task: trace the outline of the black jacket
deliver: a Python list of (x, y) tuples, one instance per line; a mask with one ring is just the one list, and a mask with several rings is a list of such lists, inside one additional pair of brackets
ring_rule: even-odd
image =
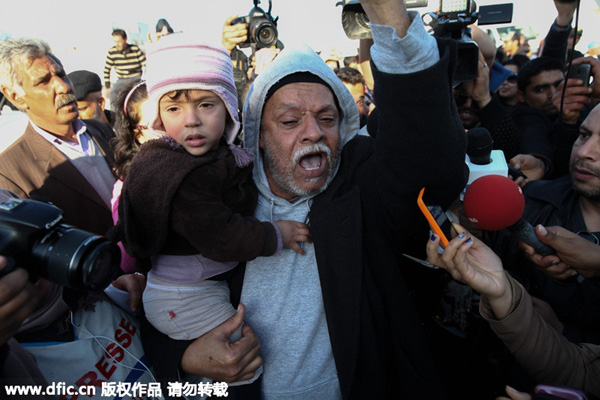
[[(444, 399), (445, 393), (431, 359), (415, 309), (404, 281), (402, 255), (407, 238), (427, 225), (416, 204), (417, 194), (422, 186), (429, 188), (427, 202), (447, 206), (457, 198), (466, 181), (465, 163), (466, 137), (453, 102), (451, 86), (454, 61), (456, 56), (454, 42), (439, 42), (441, 61), (427, 70), (405, 75), (391, 75), (380, 72), (374, 67), (376, 100), (379, 108), (379, 132), (376, 139), (357, 135), (344, 146), (338, 172), (326, 191), (314, 198), (309, 215), (311, 233), (315, 249), (327, 322), (342, 395), (346, 399), (382, 398)], [(168, 343), (154, 331), (150, 331), (145, 344), (156, 366), (172, 378), (188, 342)], [(232, 303), (238, 304), (244, 271), (240, 268), (230, 283)]]
[[(532, 295), (542, 299), (550, 304), (565, 327), (563, 334), (575, 343), (585, 342), (600, 344), (600, 279), (590, 278), (578, 281), (576, 277), (561, 281), (552, 278), (537, 269), (521, 252), (517, 246), (517, 240), (507, 231), (501, 231), (494, 242), (494, 250), (502, 257), (505, 268), (521, 281)], [(570, 174), (555, 180), (531, 182), (525, 188), (524, 193), (526, 197), (523, 218), (535, 226), (539, 224), (546, 226), (560, 226), (573, 232), (587, 230), (579, 204), (579, 196), (572, 187)]]

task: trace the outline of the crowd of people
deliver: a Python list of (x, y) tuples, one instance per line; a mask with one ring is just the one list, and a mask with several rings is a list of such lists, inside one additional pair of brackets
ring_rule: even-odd
[[(572, 27), (578, 3), (555, 0), (556, 16), (536, 55), (519, 32), (511, 34), (500, 49), (483, 29), (469, 26), (479, 50), (475, 79), (457, 80), (457, 41), (430, 35), (417, 12), (407, 10), (403, 0), (361, 0), (374, 38), (360, 40), (358, 55), (335, 59), (308, 47), (286, 48), (279, 41), (274, 47), (254, 48), (250, 59), (238, 46), (248, 41), (248, 24), (224, 20), (221, 43), (205, 42), (175, 30), (161, 18), (145, 50), (128, 42), (125, 30), (112, 30), (115, 46), (108, 50), (103, 79), (92, 71), (66, 71), (43, 38), (7, 39), (0, 43), (0, 91), (7, 100), (30, 120), (22, 136), (0, 155), (0, 212), (11, 212), (5, 204), (21, 199), (49, 202), (62, 210), (62, 222), (111, 241), (121, 255), (114, 281), (103, 291), (57, 285), (38, 265), (54, 253), (34, 254), (5, 245), (0, 251), (0, 391), (4, 397), (10, 385), (44, 385), (63, 381), (67, 386), (107, 388), (108, 382), (158, 386), (165, 398), (205, 398), (207, 393), (172, 391), (174, 383), (200, 386), (224, 381), (233, 399), (466, 399), (531, 399), (540, 383), (600, 399), (600, 59), (573, 50), (582, 33)], [(460, 197), (468, 180), (467, 149), (470, 129), (485, 128), (513, 171), (508, 177), (524, 196), (523, 220), (534, 226), (537, 239), (555, 250), (543, 256), (508, 229), (487, 232), (463, 214)], [(453, 218), (453, 234), (445, 248), (418, 209), (417, 196), (425, 186), (425, 203), (439, 205)], [(589, 65), (590, 80), (572, 79), (572, 69)], [(153, 398), (158, 392), (144, 392), (138, 397)], [(28, 398), (55, 398), (49, 393)], [(113, 68), (118, 81), (110, 81)]]

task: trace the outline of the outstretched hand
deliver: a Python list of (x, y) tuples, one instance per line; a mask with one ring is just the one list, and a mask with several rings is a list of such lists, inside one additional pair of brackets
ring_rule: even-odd
[(432, 264), (445, 269), (451, 274), (454, 279), (467, 284), (481, 294), (494, 298), (502, 296), (506, 288), (506, 278), (500, 259), (493, 251), (477, 238), (472, 236), (461, 226), (454, 222), (453, 227), (460, 233), (456, 238), (452, 239), (442, 254), (438, 254), (439, 238), (435, 234), (427, 245), (427, 260)]
[(305, 255), (305, 253), (298, 242), (302, 242), (311, 243), (312, 241), (308, 226), (301, 222), (286, 220), (280, 220), (275, 223), (279, 229), (281, 234), (284, 248), (292, 249), (301, 255)]
[(571, 24), (575, 12), (577, 7), (577, 1), (569, 1), (553, 0), (558, 14), (556, 20), (557, 23), (562, 26), (567, 26)]
[(453, 278), (468, 285), (482, 295), (487, 297), (497, 318), (501, 319), (508, 314), (512, 305), (512, 291), (501, 261), (497, 255), (481, 241), (473, 236), (458, 224), (453, 223), (454, 228), (459, 234), (456, 238), (452, 239), (441, 254), (437, 253), (440, 242), (439, 236), (433, 235), (427, 245), (427, 261), (433, 265), (440, 267), (448, 271)]
[[(528, 182), (534, 181), (542, 179), (545, 174), (545, 166), (544, 162), (540, 159), (532, 155), (528, 154), (519, 154), (510, 159), (508, 164), (524, 173), (527, 177)], [(518, 184), (520, 182), (514, 181)]]
[(536, 253), (534, 249), (524, 243), (520, 242), (519, 246), (525, 253), (528, 258), (540, 269), (548, 275), (557, 279), (565, 279), (578, 273), (587, 278), (596, 277), (600, 277), (600, 246), (587, 240), (573, 232), (559, 226), (547, 227), (538, 224), (535, 230), (537, 236), (541, 242), (550, 246), (556, 250), (556, 255), (543, 256)]

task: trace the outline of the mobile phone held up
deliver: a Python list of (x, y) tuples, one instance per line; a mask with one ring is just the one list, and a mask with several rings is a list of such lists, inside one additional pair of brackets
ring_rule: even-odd
[(574, 65), (570, 66), (569, 79), (578, 79), (583, 81), (583, 85), (589, 87), (591, 82), (590, 83), (591, 69), (591, 65), (584, 63), (585, 64)]

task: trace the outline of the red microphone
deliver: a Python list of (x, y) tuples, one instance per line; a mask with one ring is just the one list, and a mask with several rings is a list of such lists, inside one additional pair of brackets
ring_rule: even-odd
[(520, 187), (509, 178), (498, 175), (485, 175), (472, 182), (465, 192), (463, 205), (465, 213), (469, 220), (483, 230), (496, 231), (507, 228), (521, 240), (535, 249), (538, 254), (544, 255), (555, 254), (554, 249), (541, 242), (537, 237), (531, 224), (521, 218), (525, 204), (524, 197)]

